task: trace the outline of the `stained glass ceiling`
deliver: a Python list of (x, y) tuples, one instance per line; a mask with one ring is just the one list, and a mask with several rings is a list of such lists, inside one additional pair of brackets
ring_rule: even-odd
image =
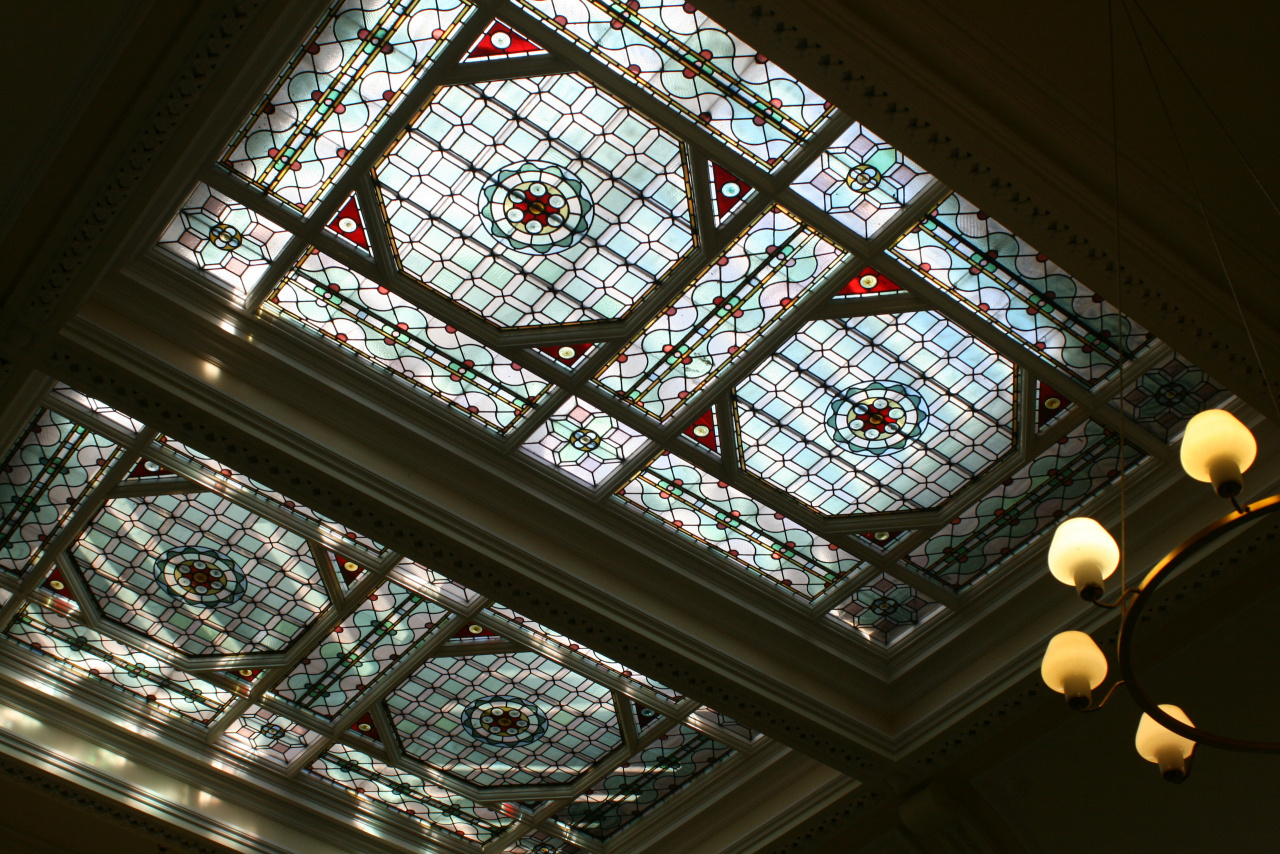
[(196, 271), (247, 317), (329, 345), (327, 358), (358, 362), (377, 382), (404, 384), (476, 426), (533, 479), (538, 466), (581, 487), (588, 499), (647, 516), (655, 533), (711, 550), (755, 582), (880, 646), (894, 645), (927, 619), (963, 606), (962, 592), (994, 572), (1049, 524), (1097, 494), (1127, 469), (1161, 457), (1187, 417), (1223, 395), (1219, 386), (1028, 244), (933, 177), (855, 116), (847, 116), (689, 4), (651, 0), (513, 0), (481, 8), (449, 0), (339, 3), (322, 19), (160, 237), (159, 253)]
[(514, 852), (531, 834), (549, 851), (590, 850), (729, 757), (750, 754), (765, 742), (756, 733), (715, 711), (346, 528), (195, 451), (67, 387), (58, 387), (38, 411), (5, 459), (0, 495), (0, 583), (7, 597), (0, 614), (7, 652), (51, 662), (67, 681), (89, 680), (134, 715), (161, 719), (287, 778), (347, 790), (437, 832)]

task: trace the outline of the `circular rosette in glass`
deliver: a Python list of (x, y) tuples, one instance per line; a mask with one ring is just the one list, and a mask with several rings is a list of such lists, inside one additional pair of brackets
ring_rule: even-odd
[(547, 719), (544, 713), (531, 703), (512, 696), (496, 695), (479, 699), (467, 706), (462, 715), (462, 722), (468, 733), (480, 741), (501, 746), (517, 746), (527, 744), (541, 737), (547, 730)]
[(911, 439), (921, 434), (928, 419), (928, 412), (922, 396), (903, 384), (872, 382), (837, 393), (828, 411), (826, 422), (831, 438), (842, 447), (854, 453), (866, 455), (879, 455), (893, 452), (906, 446)]
[(234, 603), (245, 593), (245, 575), (229, 556), (210, 548), (194, 546), (183, 546), (168, 550), (156, 559), (158, 580), (174, 596), (205, 607), (218, 607)]
[(572, 172), (558, 165), (539, 161), (527, 161), (501, 170), (491, 176), (482, 188), (481, 213), (491, 234), (500, 241), (520, 252), (534, 254), (552, 254), (561, 252), (579, 242), (591, 225), (593, 204), (586, 186)]

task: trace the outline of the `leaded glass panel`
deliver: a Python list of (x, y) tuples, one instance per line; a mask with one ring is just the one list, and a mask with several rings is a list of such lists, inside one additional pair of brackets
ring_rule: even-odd
[(406, 754), (477, 785), (525, 785), (570, 783), (623, 741), (609, 689), (531, 651), (503, 655), (481, 654), (455, 658), (433, 658), (389, 696), (386, 702)]
[(943, 606), (910, 585), (882, 573), (864, 584), (846, 600), (830, 611), (830, 615), (852, 627), (869, 639), (888, 646), (898, 640), (924, 621), (943, 610)]
[(598, 838), (608, 838), (733, 752), (731, 748), (684, 725), (680, 724), (576, 800), (557, 814), (556, 819)]
[(76, 542), (71, 554), (105, 615), (191, 655), (274, 651), (285, 648), (329, 604), (307, 542), (299, 535), (277, 525), (215, 493), (112, 498)]
[(835, 514), (900, 511), (935, 507), (1013, 449), (1015, 441), (1014, 366), (983, 343), (932, 311), (844, 320), (818, 320), (805, 327), (734, 391), (742, 466), (822, 513)]
[(48, 543), (57, 533), (75, 507), (100, 478), (119, 450), (116, 444), (51, 410), (40, 410), (8, 454), (0, 478), (0, 569), (19, 574), (41, 558)]
[(231, 289), (237, 297), (245, 297), (258, 282), (270, 264), (288, 242), (290, 235), (282, 227), (231, 198), (200, 183), (161, 235), (158, 245), (167, 252), (182, 259)]
[(831, 105), (758, 52), (699, 12), (692, 3), (665, 0), (519, 0), (525, 6), (617, 72), (646, 88), (650, 93), (717, 135), (720, 139), (768, 168), (787, 159), (833, 111)]
[(861, 237), (872, 238), (931, 183), (930, 175), (860, 123), (855, 122), (832, 146), (823, 152), (802, 172), (793, 187), (803, 198), (829, 213)]
[(833, 543), (826, 542), (782, 514), (674, 456), (665, 452), (617, 493), (622, 500), (689, 537), (732, 558), (744, 566), (806, 598), (814, 598), (861, 566), (861, 561)]
[(593, 488), (599, 486), (631, 456), (646, 444), (646, 438), (635, 430), (578, 398), (572, 397), (534, 430), (523, 446), (528, 453)]
[(474, 312), (501, 326), (572, 323), (623, 317), (694, 245), (683, 153), (678, 141), (580, 76), (560, 75), (444, 88), (375, 170), (402, 269)]
[(455, 0), (343, 0), (321, 20), (306, 44), (300, 48), (262, 103), (229, 146), (222, 163), (255, 185), (304, 212), (336, 181), (426, 67), (470, 9), (470, 3)]
[(938, 287), (980, 313), (982, 317), (1044, 358), (1087, 384), (1096, 384), (1111, 373), (1120, 361), (1129, 359), (1149, 341), (1149, 334), (1036, 250), (962, 197), (952, 194), (895, 245), (893, 253)]
[(477, 804), (425, 779), (385, 764), (364, 753), (342, 744), (335, 744), (307, 770), (316, 777), (354, 792), (362, 798), (375, 801), (427, 824), (478, 843), (484, 843), (502, 833), (514, 820), (493, 806)]
[(44, 655), (81, 676), (93, 679), (201, 724), (208, 725), (226, 708), (233, 698), (231, 693), (124, 644), (78, 624), (65, 615), (32, 602), (27, 604), (5, 633), (8, 638)]
[[(1091, 419), (1081, 424), (971, 507), (962, 510), (953, 521), (913, 550), (907, 560), (952, 587), (961, 588), (990, 571), (997, 565), (1080, 504), (1102, 492), (1119, 475), (1121, 443), (1118, 434)], [(1139, 449), (1129, 444), (1123, 454), (1126, 469), (1136, 465), (1147, 456)]]
[(1207, 373), (1174, 354), (1144, 373), (1126, 389), (1119, 401), (1111, 404), (1120, 408), (1132, 419), (1145, 427), (1165, 442), (1169, 442), (1181, 435), (1182, 428), (1191, 417), (1226, 397), (1226, 391), (1209, 377)]
[(657, 418), (666, 419), (691, 396), (711, 382), (732, 359), (758, 339), (783, 314), (794, 307), (806, 293), (819, 286), (846, 254), (782, 209), (776, 207), (759, 216), (692, 286), (657, 316), (596, 379), (602, 386)]
[(314, 743), (320, 735), (282, 716), (273, 714), (259, 706), (254, 706), (226, 731), (226, 738), (231, 744), (257, 758), (265, 758), (277, 763), (288, 764), (302, 754), (310, 744)]
[(323, 335), (328, 340), (416, 386), (498, 432), (504, 432), (525, 415), (547, 388), (547, 383), (459, 330), (423, 311), (402, 298), (320, 253), (307, 254), (271, 298), (271, 305), (285, 317)]
[(384, 675), (385, 670), (412, 648), (448, 614), (444, 608), (394, 582), (387, 582), (335, 628), (277, 687), (276, 692), (282, 699), (328, 718), (336, 717), (348, 704)]

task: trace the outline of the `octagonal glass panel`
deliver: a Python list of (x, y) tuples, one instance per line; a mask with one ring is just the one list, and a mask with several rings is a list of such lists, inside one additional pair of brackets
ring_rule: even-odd
[(686, 169), (678, 141), (578, 75), (561, 75), (443, 88), (375, 170), (401, 269), (500, 326), (573, 323), (622, 317), (694, 244)]
[(1014, 366), (991, 349), (935, 312), (917, 312), (842, 320), (816, 320), (780, 348), (753, 376), (738, 386), (735, 396), (743, 467), (822, 513), (831, 515), (933, 508), (1014, 448)]

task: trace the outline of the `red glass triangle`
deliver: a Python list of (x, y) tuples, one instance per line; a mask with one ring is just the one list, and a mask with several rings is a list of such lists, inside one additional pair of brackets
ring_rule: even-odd
[(245, 682), (252, 682), (261, 674), (262, 670), (258, 669), (247, 668), (228, 672), (232, 677)]
[(684, 430), (684, 434), (714, 451), (718, 451), (714, 414), (714, 410), (708, 410)]
[(634, 710), (638, 729), (643, 729), (660, 717), (658, 712), (633, 700)]
[(66, 580), (59, 569), (55, 567), (46, 579), (41, 586), (57, 595), (76, 602), (76, 598), (67, 584)]
[(541, 47), (499, 21), (494, 21), (490, 28), (472, 48), (466, 59), (478, 59), (546, 52)]
[(752, 188), (751, 186), (717, 164), (711, 163), (713, 194), (716, 207), (717, 218), (721, 219), (740, 202)]
[(1037, 428), (1044, 427), (1066, 408), (1070, 404), (1064, 397), (1042, 381), (1037, 381)]
[(171, 476), (176, 474), (162, 465), (143, 457), (130, 472), (127, 478), (157, 477), (166, 475)]
[(887, 547), (893, 540), (897, 538), (901, 531), (877, 531), (875, 532), (862, 532), (860, 535), (877, 546), (883, 548)]
[(539, 347), (540, 350), (564, 364), (572, 366), (587, 352), (595, 345), (590, 342), (578, 344), (545, 346)]
[(379, 742), (382, 741), (371, 713), (366, 712), (358, 721), (352, 725), (351, 730), (356, 732), (361, 735), (372, 739)]
[(466, 640), (478, 638), (500, 638), (500, 635), (481, 625), (476, 623), (472, 623), (465, 626), (454, 635), (452, 639), (462, 640)]
[(333, 558), (344, 581), (348, 586), (352, 585), (364, 570), (360, 565), (346, 557), (334, 554)]
[(330, 223), (328, 228), (341, 236), (366, 249), (370, 248), (361, 214), (354, 194), (348, 200)]
[(890, 292), (903, 290), (902, 288), (888, 278), (871, 267), (867, 267), (855, 276), (851, 280), (840, 293), (845, 294), (862, 294)]

